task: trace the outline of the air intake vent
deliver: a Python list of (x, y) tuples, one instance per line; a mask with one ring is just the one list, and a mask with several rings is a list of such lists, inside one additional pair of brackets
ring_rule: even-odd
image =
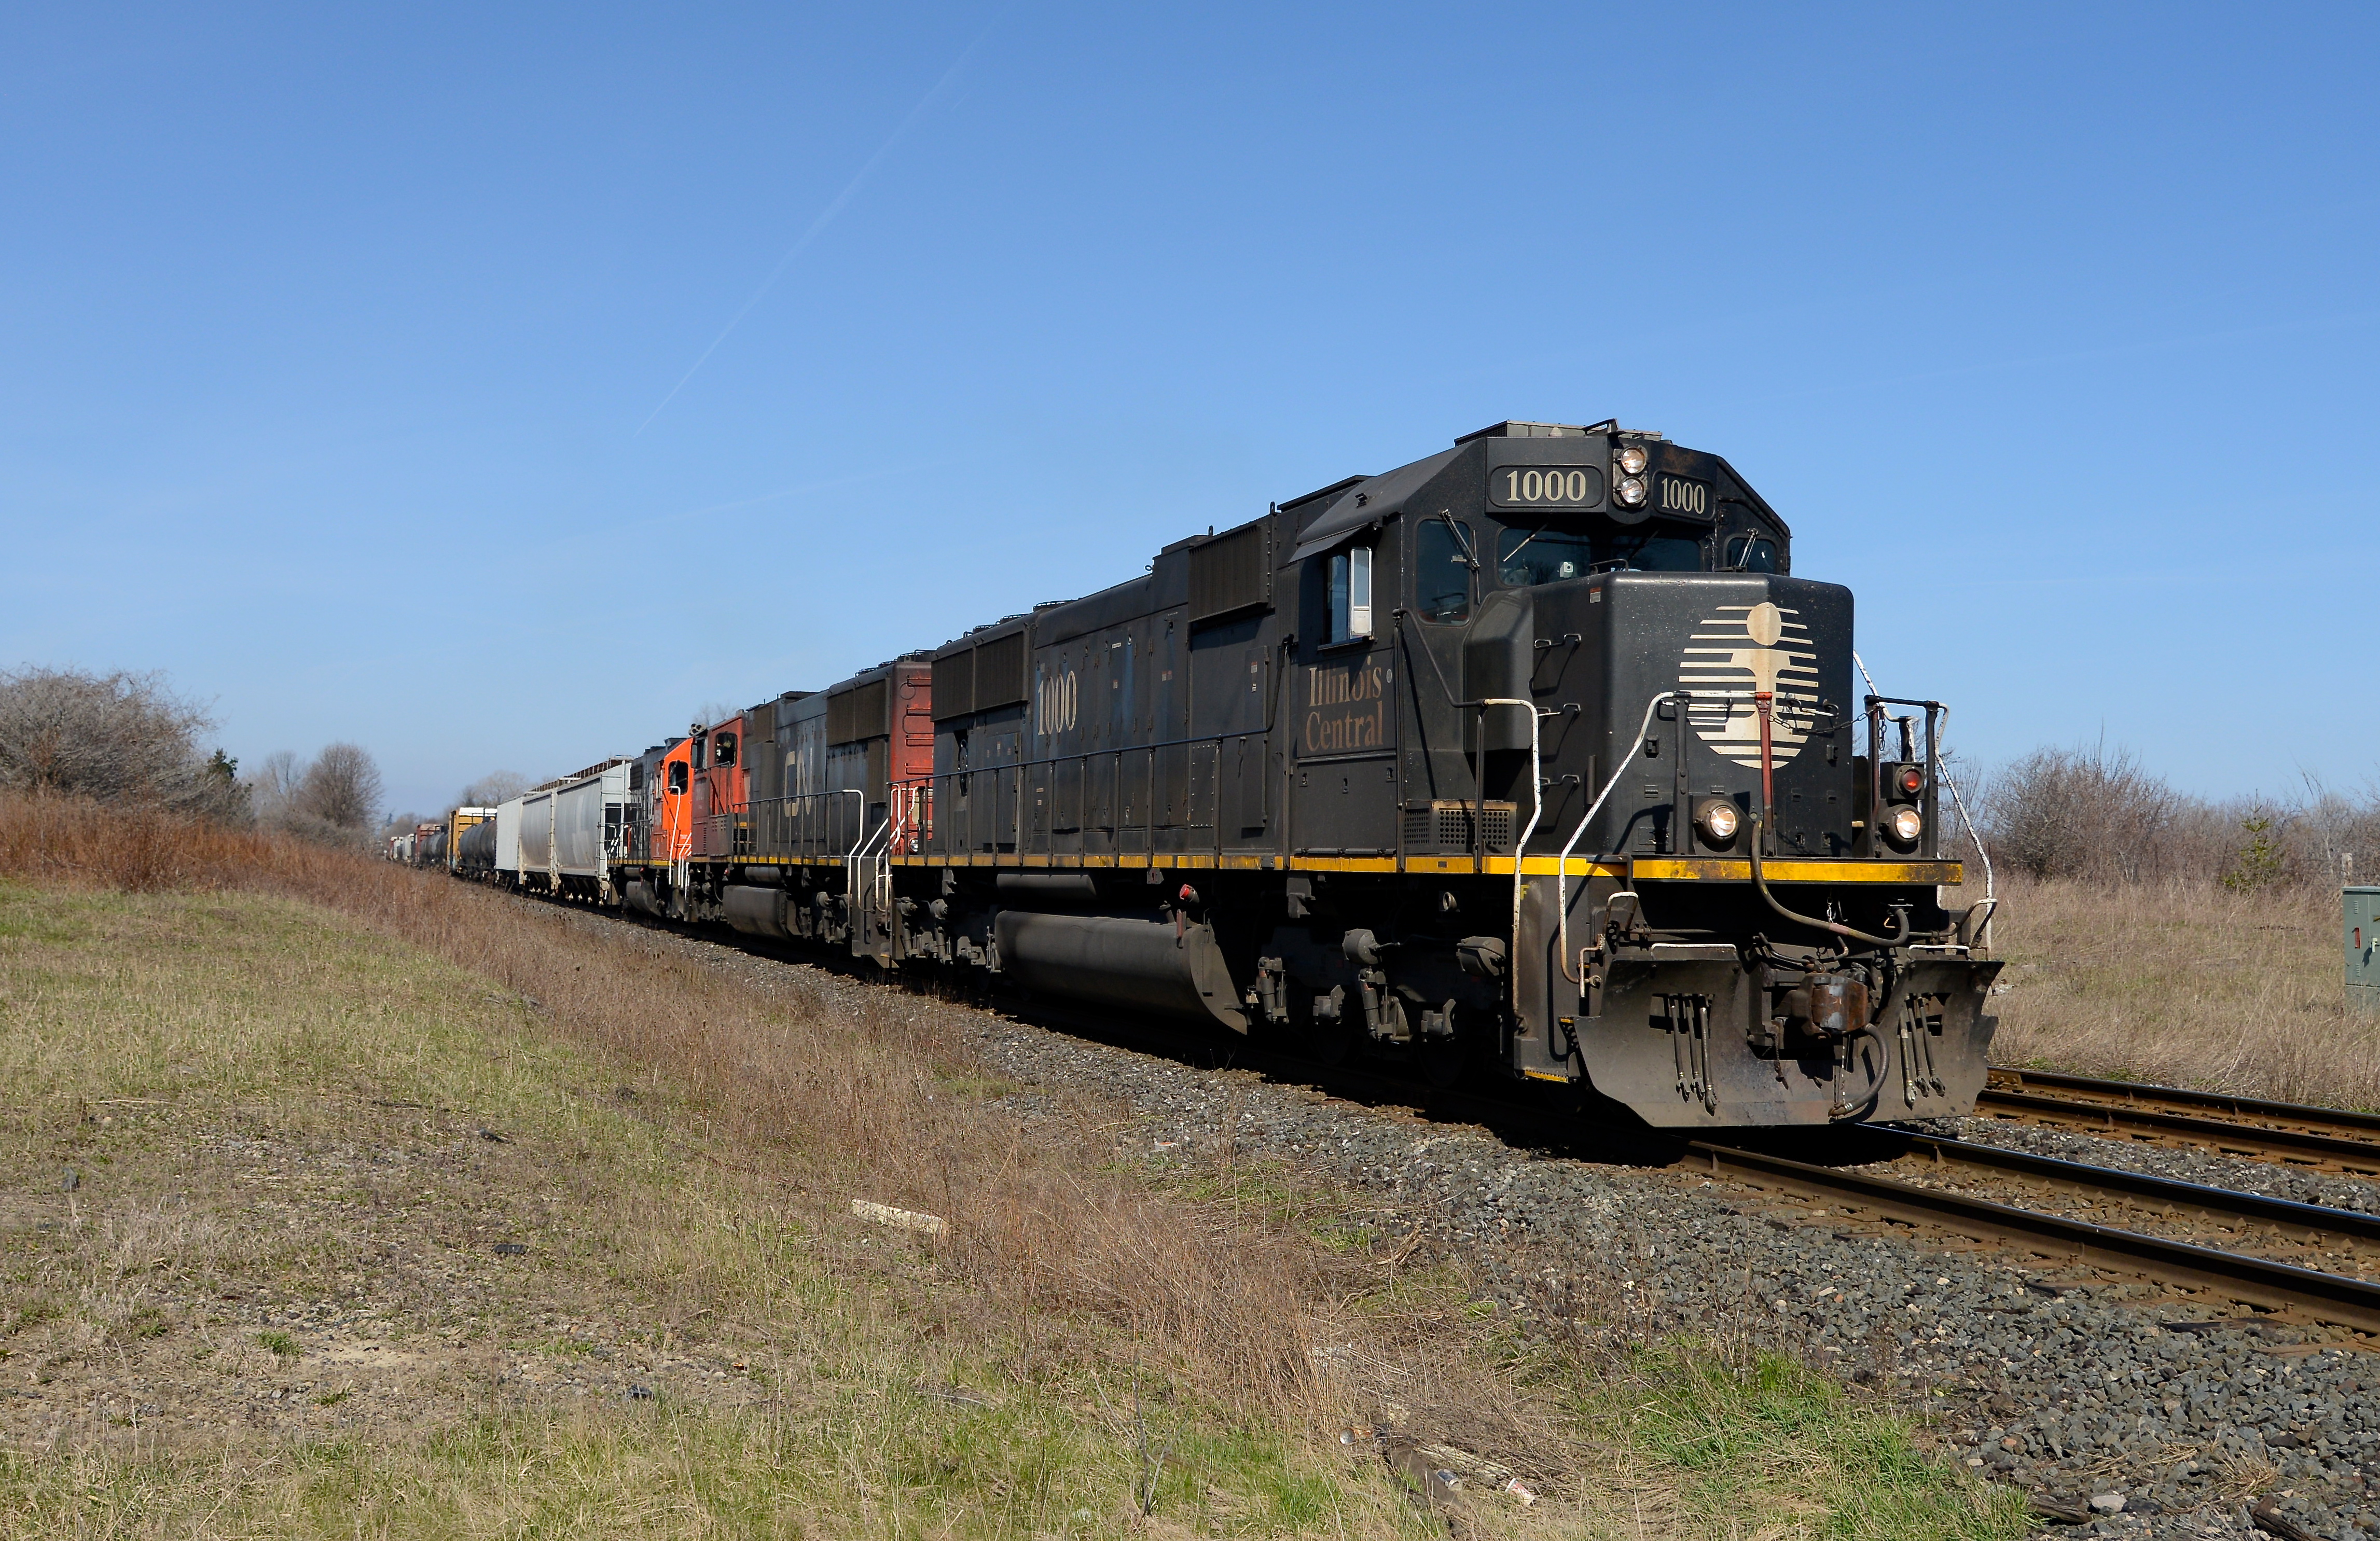
[(1021, 630), (981, 645), (975, 650), (974, 682), (974, 710), (983, 711), (1025, 701), (1029, 694), (1026, 666), (1026, 634)]
[(1271, 521), (1269, 516), (1193, 547), (1190, 552), (1190, 620), (1195, 623), (1268, 604), (1272, 598)]
[(828, 710), (827, 743), (837, 745), (888, 735), (889, 730), (890, 679), (880, 678), (830, 698)]
[(931, 697), (934, 717), (938, 721), (967, 716), (975, 710), (973, 685), (976, 649), (970, 649), (937, 659), (932, 664)]
[(1483, 805), (1463, 801), (1437, 800), (1425, 804), (1409, 804), (1404, 810), (1404, 849), (1409, 855), (1458, 855), (1481, 851), (1488, 855), (1510, 855), (1512, 848), (1515, 804), (1492, 800)]

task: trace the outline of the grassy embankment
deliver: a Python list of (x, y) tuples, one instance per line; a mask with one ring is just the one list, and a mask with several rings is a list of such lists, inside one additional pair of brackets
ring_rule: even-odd
[(2001, 1024), (1994, 1047), (1995, 1061), (2336, 1106), (2380, 1109), (2380, 1016), (2352, 1013), (2345, 1008), (2338, 892), (2287, 885), (2243, 895), (2209, 883), (2116, 888), (2062, 881), (2010, 885), (1996, 923), (1996, 944), (2008, 964), (1994, 1007)]
[[(66, 810), (0, 811), (0, 1177), (5, 1315), (0, 1317), (0, 1532), (86, 1536), (659, 1535), (1444, 1535), (1385, 1464), (1336, 1429), (1383, 1425), (1515, 1467), (1546, 1496), (1528, 1510), (1473, 1481), (1458, 1499), (1468, 1528), (1495, 1535), (1952, 1537), (2014, 1534), (2013, 1500), (1945, 1475), (1888, 1412), (1744, 1344), (1637, 1343), (1590, 1322), (1567, 1352), (1527, 1341), (1447, 1268), (1414, 1268), (1348, 1224), (1353, 1201), (1252, 1171), (1186, 1186), (1120, 1156), (1116, 1110), (1086, 1104), (1024, 1129), (951, 1028), (956, 1013), (897, 992), (759, 981), (574, 916), (334, 854), (235, 836), (170, 853)], [(861, 1225), (847, 1211), (856, 1195), (950, 1218), (940, 1238)]]

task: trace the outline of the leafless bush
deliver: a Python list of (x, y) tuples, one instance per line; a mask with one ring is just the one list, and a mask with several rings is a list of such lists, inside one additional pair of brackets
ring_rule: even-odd
[(295, 810), (295, 800), (306, 769), (294, 752), (285, 749), (270, 754), (245, 782), (258, 820), (278, 828)]
[(302, 810), (329, 824), (344, 830), (362, 830), (373, 821), (382, 791), (382, 778), (370, 755), (358, 745), (341, 742), (326, 746), (309, 769), (298, 789), (297, 800)]
[(0, 674), (0, 787), (19, 792), (87, 798), (105, 804), (145, 806), (178, 814), (240, 822), (249, 816), (246, 794), (237, 778), (237, 763), (218, 749), (210, 756), (200, 753), (197, 743), (214, 724), (202, 709), (170, 693), (159, 674), (114, 673), (99, 675), (68, 670), (30, 669)]
[(2045, 748), (2034, 751), (1994, 777), (1984, 798), (1987, 834), (1997, 856), (2014, 869), (2039, 879), (2082, 877), (2138, 882), (2159, 855), (2177, 818), (2180, 797), (2161, 780), (2143, 770), (2129, 752), (2099, 746), (2084, 749)]
[(325, 844), (357, 844), (370, 840), (380, 820), (381, 776), (370, 753), (350, 742), (327, 746), (312, 761), (301, 763), (294, 753), (285, 750), (270, 755), (244, 785), (261, 823)]
[(1995, 860), (2011, 873), (2043, 880), (2070, 880), (2100, 884), (2192, 883), (2251, 892), (2284, 884), (2325, 887), (2371, 874), (2380, 845), (2380, 792), (2351, 798), (2308, 774), (2300, 797), (2284, 800), (2257, 796), (2216, 802), (2182, 794), (2141, 766), (2131, 752), (2101, 746), (2038, 749), (1987, 779), (1974, 810)]
[(2310, 771), (2302, 775), (2303, 797), (2285, 827), (2285, 838), (2303, 876), (2326, 885), (2334, 880), (2342, 885), (2380, 881), (2380, 785), (2368, 785), (2359, 798), (2336, 791)]

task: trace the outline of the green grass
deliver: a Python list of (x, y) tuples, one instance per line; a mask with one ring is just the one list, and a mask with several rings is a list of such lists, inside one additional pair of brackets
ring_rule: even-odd
[(2026, 1534), (2026, 1502), (2014, 1491), (1951, 1476), (1915, 1447), (1907, 1426), (1883, 1410), (1858, 1404), (1837, 1382), (1795, 1361), (1763, 1351), (1735, 1362), (1705, 1346), (1680, 1341), (1641, 1351), (1611, 1381), (1586, 1398), (1582, 1415), (1647, 1457), (1652, 1474), (1672, 1493), (1676, 1518), (1685, 1534), (1721, 1535), (1730, 1519), (1748, 1511), (1795, 1517), (1801, 1534), (1834, 1541), (1986, 1541)]
[[(1113, 1536), (1135, 1523), (1134, 1488), (1143, 1475), (1131, 1449), (1054, 1398), (1027, 1397), (982, 1411), (898, 1393), (834, 1402), (798, 1415), (724, 1414), (667, 1402), (573, 1415), (486, 1414), (460, 1419), (417, 1441), (339, 1438), (215, 1454), (125, 1456), (93, 1449), (45, 1458), (0, 1453), (0, 1520), (13, 1534), (435, 1538), (552, 1535), (884, 1536), (1016, 1538)], [(1350, 1499), (1343, 1472), (1325, 1471), (1281, 1437), (1208, 1426), (1175, 1440), (1159, 1480), (1155, 1512), (1167, 1526), (1232, 1535), (1429, 1534), (1416, 1517)]]

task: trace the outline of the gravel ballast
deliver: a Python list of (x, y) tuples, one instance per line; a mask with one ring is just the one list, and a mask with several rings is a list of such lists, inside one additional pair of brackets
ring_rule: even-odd
[(2165, 1329), (2193, 1312), (2173, 1296), (2125, 1304), (2127, 1290), (1983, 1255), (1836, 1230), (1820, 1212), (1772, 1212), (1766, 1198), (1693, 1173), (1609, 1167), (1517, 1148), (1477, 1128), (1426, 1122), (1236, 1073), (1215, 1072), (985, 1015), (974, 1035), (986, 1059), (1020, 1083), (1105, 1094), (1135, 1109), (1152, 1156), (1281, 1161), (1378, 1195), (1385, 1221), (1424, 1230), (1521, 1310), (1543, 1309), (1543, 1269), (1554, 1267), (1570, 1291), (1619, 1296), (1587, 1303), (1597, 1315), (1633, 1314), (1650, 1330), (1749, 1330), (1861, 1383), (1883, 1382), (1939, 1428), (1967, 1465), (2086, 1514), (2093, 1499), (2125, 1503), (2062, 1534), (2187, 1536), (2251, 1533), (2242, 1489), (2277, 1501), (2280, 1516), (2321, 1536), (2380, 1534), (2380, 1357), (2309, 1342), (2290, 1328)]

